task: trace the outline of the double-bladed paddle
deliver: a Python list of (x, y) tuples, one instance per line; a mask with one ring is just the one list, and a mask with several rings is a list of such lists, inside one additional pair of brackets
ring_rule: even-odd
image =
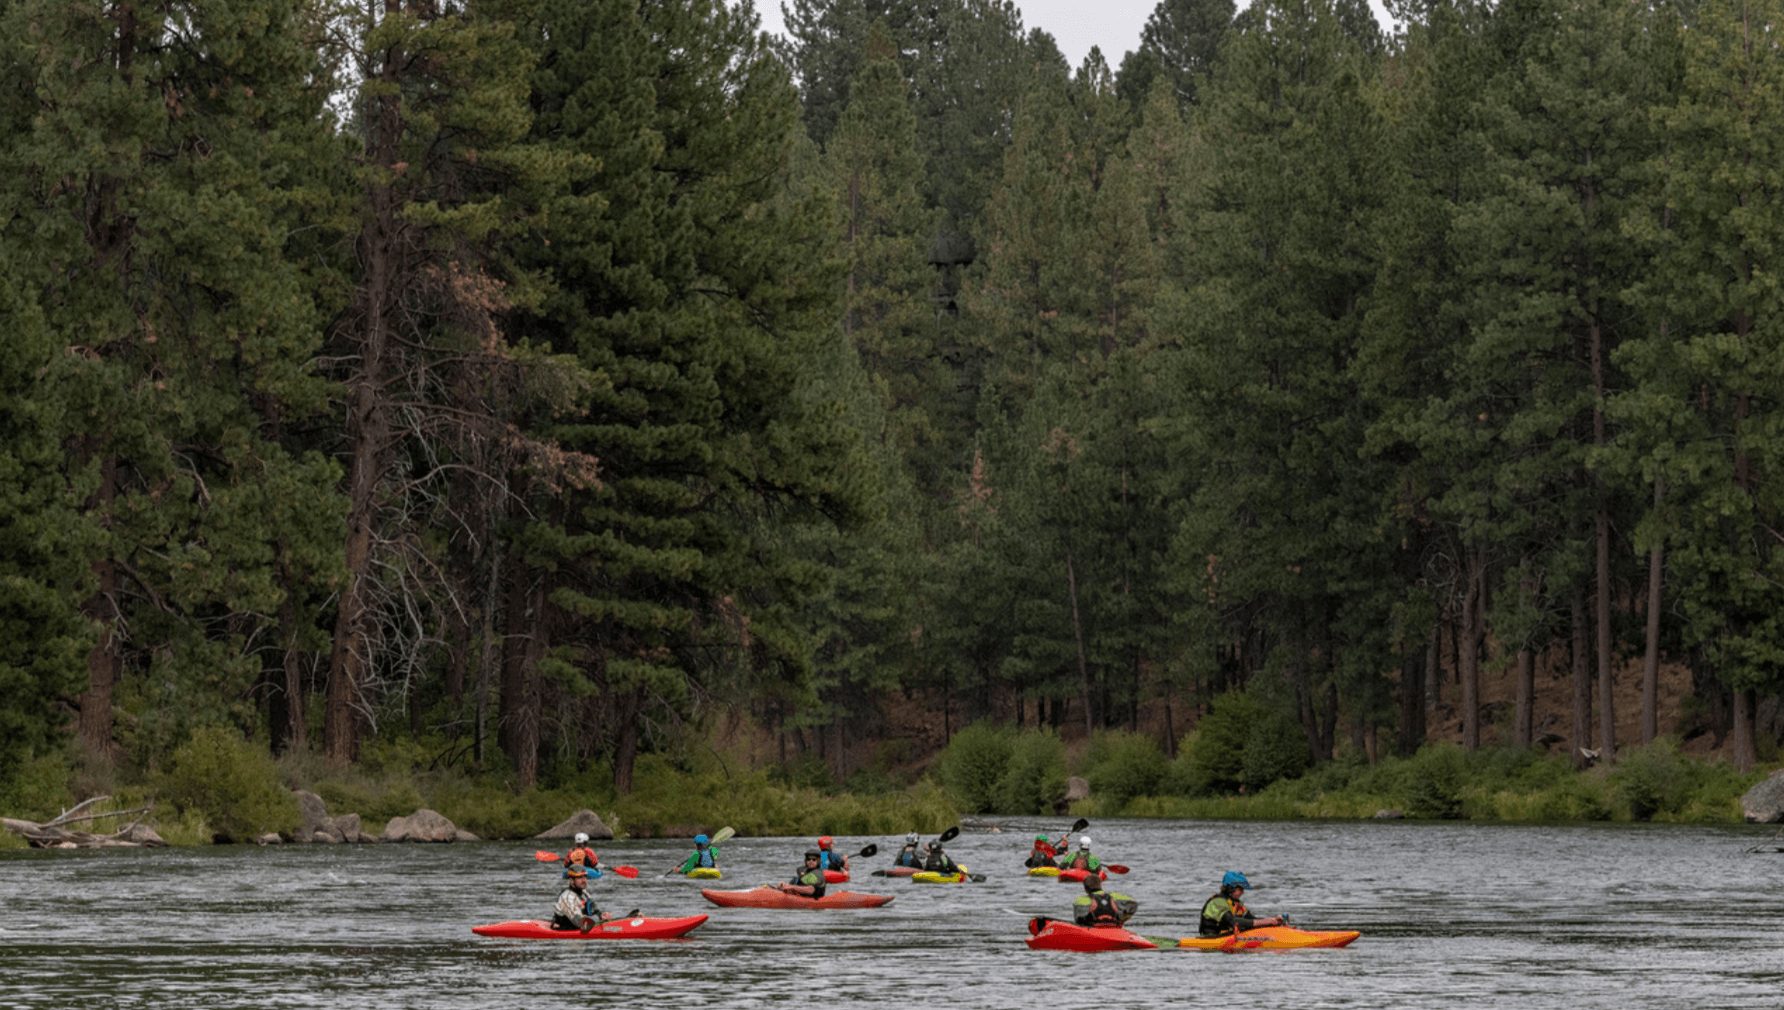
[[(640, 874), (636, 866), (626, 865), (607, 865), (597, 869), (591, 868), (591, 872), (598, 873), (608, 871), (629, 879), (634, 879)], [(538, 850), (533, 854), (536, 860), (542, 862), (559, 862), (564, 858), (557, 853), (545, 850)]]
[[(716, 845), (733, 837), (736, 833), (734, 828), (726, 826), (714, 833), (709, 840), (708, 846)], [(666, 872), (663, 876), (669, 876), (683, 872), (682, 867), (686, 863), (684, 859), (683, 863)]]

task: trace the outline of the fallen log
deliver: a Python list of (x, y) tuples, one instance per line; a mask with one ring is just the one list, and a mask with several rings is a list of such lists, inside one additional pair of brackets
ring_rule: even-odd
[[(75, 816), (78, 811), (93, 804), (94, 800), (87, 800), (48, 822), (41, 823), (23, 819), (0, 817), (0, 827), (24, 838), (34, 847), (47, 848), (157, 847), (167, 844), (151, 830), (139, 827), (141, 816), (151, 808), (144, 807)], [(131, 822), (116, 832), (103, 834), (71, 829), (65, 825), (109, 818), (119, 818), (137, 814)], [(97, 796), (95, 800), (110, 798)]]

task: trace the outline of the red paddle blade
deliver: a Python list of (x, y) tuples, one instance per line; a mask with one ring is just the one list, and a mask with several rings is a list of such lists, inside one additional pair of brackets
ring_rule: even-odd
[(1104, 863), (1103, 868), (1108, 871), (1117, 874), (1126, 874), (1130, 871), (1128, 866), (1119, 864), (1112, 864)]
[(537, 850), (534, 854), (534, 858), (541, 862), (556, 862), (560, 861), (560, 856), (555, 853), (543, 850)]
[(623, 877), (630, 879), (634, 879), (638, 877), (639, 871), (635, 866), (627, 865), (607, 867), (607, 869)]

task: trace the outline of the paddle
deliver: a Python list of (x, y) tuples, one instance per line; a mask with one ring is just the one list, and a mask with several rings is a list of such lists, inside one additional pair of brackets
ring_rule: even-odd
[[(638, 878), (639, 872), (635, 866), (627, 865), (605, 866), (593, 872), (600, 873), (609, 871), (621, 876), (630, 879)], [(564, 858), (554, 852), (543, 850), (538, 850), (533, 854), (536, 860), (542, 862), (559, 862)]]
[[(712, 835), (709, 841), (709, 846), (716, 845), (729, 839), (735, 835), (735, 829), (729, 826), (720, 829)], [(669, 876), (684, 872), (682, 868), (686, 863), (685, 859), (683, 863), (666, 872), (663, 876)]]

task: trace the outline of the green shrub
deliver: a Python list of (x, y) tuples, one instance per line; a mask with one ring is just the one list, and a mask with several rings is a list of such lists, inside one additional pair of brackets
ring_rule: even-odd
[(1016, 735), (1013, 730), (986, 722), (980, 722), (966, 728), (955, 735), (941, 755), (938, 764), (940, 780), (964, 812), (987, 813), (995, 811), (998, 801), (998, 788), (1009, 769)]
[(1623, 750), (1608, 776), (1617, 798), (1633, 820), (1653, 820), (1658, 815), (1672, 814), (1682, 809), (1690, 798), (1693, 784), (1692, 766), (1671, 741), (1662, 739), (1646, 746)]
[(1154, 793), (1165, 776), (1169, 764), (1155, 740), (1147, 735), (1118, 731), (1098, 734), (1092, 739), (1087, 760), (1088, 767), (1086, 776), (1093, 796), (1098, 800), (1098, 812), (1104, 816), (1114, 815), (1131, 798)]
[(996, 811), (1007, 814), (1050, 814), (1065, 793), (1066, 776), (1065, 747), (1057, 733), (1050, 729), (1022, 731), (1016, 735), (1006, 770), (996, 787), (994, 801)]
[(1183, 741), (1177, 762), (1169, 777), (1172, 784), (1185, 795), (1238, 792), (1245, 781), (1245, 754), (1252, 726), (1262, 713), (1262, 706), (1248, 694), (1235, 691), (1223, 694), (1214, 700), (1210, 710)]
[(1461, 748), (1448, 743), (1428, 744), (1406, 762), (1408, 777), (1405, 795), (1405, 812), (1412, 817), (1428, 819), (1456, 819), (1463, 813), (1463, 789), (1466, 782), (1467, 757)]
[(47, 820), (73, 805), (76, 801), (70, 786), (73, 771), (68, 762), (61, 754), (49, 754), (28, 759), (19, 763), (10, 777), (0, 782), (0, 815), (33, 820)]
[(169, 769), (161, 779), (162, 794), (183, 814), (198, 814), (217, 835), (237, 842), (270, 832), (291, 833), (301, 821), (295, 798), (281, 785), (278, 767), (264, 748), (246, 740), (233, 731), (217, 728), (203, 728), (193, 731), (185, 743), (174, 751)]
[(1304, 773), (1312, 763), (1306, 737), (1298, 720), (1291, 714), (1279, 708), (1265, 708), (1251, 724), (1246, 740), (1242, 764), (1243, 781), (1248, 791), (1256, 792), (1282, 779), (1291, 779)]

